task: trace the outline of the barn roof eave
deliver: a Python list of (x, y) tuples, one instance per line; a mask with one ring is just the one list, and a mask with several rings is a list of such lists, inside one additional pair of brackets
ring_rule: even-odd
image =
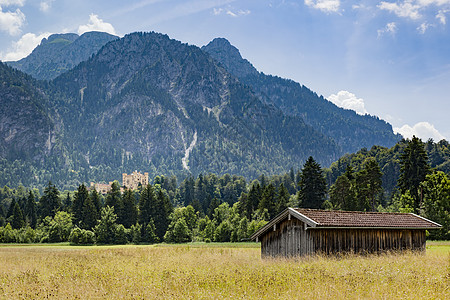
[(315, 227), (319, 224), (318, 223), (309, 218), (293, 209), (289, 207), (280, 213), (266, 224), (254, 233), (249, 239), (254, 240), (261, 235), (271, 228), (282, 220), (289, 215), (290, 215), (298, 219), (306, 224), (310, 227)]

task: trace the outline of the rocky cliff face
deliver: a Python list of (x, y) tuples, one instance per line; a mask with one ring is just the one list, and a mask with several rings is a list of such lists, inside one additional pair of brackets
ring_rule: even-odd
[(52, 79), (65, 72), (71, 69), (81, 62), (86, 60), (108, 42), (118, 38), (117, 37), (103, 32), (87, 32), (80, 36), (74, 33), (60, 34), (54, 34), (42, 40), (40, 45), (34, 49), (32, 53), (27, 57), (15, 62), (7, 62), (7, 64), (28, 74), (35, 78), (47, 80)]
[(57, 134), (55, 123), (52, 119), (50, 110), (46, 107), (47, 103), (45, 94), (36, 87), (36, 82), (28, 76), (5, 65), (0, 62), (0, 158), (11, 160), (21, 159), (30, 160), (42, 159), (45, 155), (49, 155), (52, 151)]

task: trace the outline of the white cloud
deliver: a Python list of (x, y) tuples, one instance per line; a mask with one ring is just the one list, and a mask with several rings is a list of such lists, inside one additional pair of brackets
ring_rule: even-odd
[(446, 15), (444, 14), (448, 13), (448, 10), (439, 10), (439, 11), (436, 16), (436, 20), (437, 18), (441, 24), (446, 25)]
[(21, 28), (24, 24), (25, 20), (25, 15), (18, 9), (17, 8), (15, 12), (9, 11), (3, 12), (1, 5), (0, 8), (0, 31), (4, 31), (9, 33), (11, 35), (16, 35), (20, 33), (21, 32)]
[(393, 128), (395, 133), (400, 133), (403, 137), (408, 138), (412, 138), (414, 134), (415, 136), (420, 138), (425, 141), (431, 138), (436, 141), (439, 141), (445, 138), (433, 125), (427, 122), (419, 122), (413, 126), (405, 125), (399, 128)]
[(378, 8), (382, 10), (386, 10), (395, 14), (400, 17), (410, 18), (411, 19), (415, 20), (420, 18), (421, 14), (419, 12), (420, 7), (421, 9), (421, 5), (417, 5), (417, 4), (410, 0), (406, 0), (402, 3), (396, 3), (386, 2), (382, 1), (378, 6)]
[[(382, 10), (386, 10), (387, 11), (395, 14), (399, 17), (409, 18), (415, 20), (422, 19), (426, 13), (426, 9), (436, 9), (437, 6), (441, 8), (443, 7), (447, 9), (442, 10), (442, 9), (437, 12), (436, 17), (443, 24), (445, 24), (445, 13), (448, 12), (448, 9), (450, 5), (450, 0), (405, 0), (402, 2), (388, 2), (382, 1), (377, 7)], [(434, 8), (428, 8), (432, 6), (436, 7)]]
[(91, 14), (89, 18), (89, 23), (85, 25), (80, 25), (78, 29), (78, 34), (82, 34), (86, 32), (94, 31), (98, 31), (105, 32), (115, 35), (116, 35), (116, 33), (114, 27), (109, 23), (105, 22), (96, 15), (95, 14)]
[(252, 12), (249, 10), (244, 10), (234, 11), (230, 9), (218, 8), (213, 8), (213, 14), (215, 15), (219, 15), (223, 14), (223, 13), (232, 17), (236, 17), (249, 15)]
[(26, 0), (0, 0), (0, 5), (3, 6), (18, 6), (22, 7), (24, 5), (25, 1)]
[(306, 5), (313, 8), (318, 9), (322, 11), (327, 13), (334, 12), (338, 12), (340, 8), (340, 0), (304, 0), (305, 5)]
[(422, 23), (418, 28), (417, 26), (417, 31), (421, 34), (425, 34), (426, 30), (430, 27), (434, 27), (433, 26), (432, 24), (429, 24), (425, 22), (426, 23)]
[(25, 57), (29, 55), (36, 46), (40, 44), (41, 40), (48, 37), (50, 34), (49, 32), (38, 35), (31, 33), (27, 33), (20, 38), (17, 42), (14, 42), (10, 50), (5, 54), (1, 56), (1, 60), (8, 61), (15, 61)]
[(215, 15), (219, 15), (225, 10), (222, 8), (213, 8), (213, 14)]
[(366, 109), (365, 108), (365, 104), (363, 99), (361, 98), (357, 98), (353, 93), (346, 91), (340, 91), (336, 94), (333, 94), (328, 97), (328, 100), (340, 107), (353, 110), (357, 113), (361, 115), (364, 115), (368, 113)]
[(52, 4), (55, 0), (44, 0), (40, 2), (40, 10), (44, 12), (48, 12), (51, 8)]
[(397, 31), (397, 26), (395, 22), (391, 22), (391, 23), (386, 24), (386, 26), (382, 29), (377, 30), (378, 36), (379, 38), (385, 34), (387, 33), (388, 34), (395, 35)]

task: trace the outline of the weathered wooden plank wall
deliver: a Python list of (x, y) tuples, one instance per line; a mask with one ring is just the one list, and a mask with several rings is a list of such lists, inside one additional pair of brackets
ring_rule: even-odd
[(357, 253), (376, 253), (393, 250), (425, 250), (425, 243), (426, 241), (425, 230), (407, 230), (385, 229), (317, 229), (309, 228), (305, 230), (304, 223), (294, 217), (290, 220), (287, 218), (275, 225), (275, 230), (272, 229), (264, 234), (261, 238), (261, 253), (262, 257), (274, 257), (279, 256), (288, 257), (322, 253), (327, 254), (332, 254), (348, 252)]
[(273, 229), (269, 231), (261, 237), (261, 254), (263, 257), (274, 256), (283, 256), (288, 257), (309, 254), (314, 249), (311, 236), (309, 234), (304, 228), (304, 223), (294, 218), (290, 220), (286, 218), (276, 225), (275, 232)]
[(393, 251), (402, 250), (425, 250), (425, 243), (426, 241), (425, 230), (406, 230), (384, 229), (311, 229), (309, 232), (314, 242), (314, 252), (318, 253), (321, 252), (327, 254), (346, 252), (360, 253), (361, 252), (376, 253), (393, 250)]

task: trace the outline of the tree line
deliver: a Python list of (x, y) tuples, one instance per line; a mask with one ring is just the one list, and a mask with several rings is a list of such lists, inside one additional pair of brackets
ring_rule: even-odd
[(358, 172), (348, 163), (343, 174), (339, 175), (331, 186), (327, 185), (326, 173), (313, 157), (309, 157), (302, 169), (296, 172), (292, 169), (285, 174), (270, 176), (263, 175), (251, 182), (240, 176), (226, 174), (222, 176), (211, 174), (187, 177), (178, 186), (176, 177), (156, 176), (151, 184), (132, 190), (125, 188), (122, 193), (119, 183), (115, 181), (106, 195), (101, 195), (94, 189), (89, 190), (83, 183), (74, 191), (61, 192), (50, 181), (40, 197), (38, 190), (28, 190), (22, 187), (16, 189), (0, 188), (0, 242), (54, 242), (69, 241), (75, 244), (145, 243), (202, 241), (233, 242), (245, 240), (260, 227), (288, 207), (299, 207), (321, 209), (368, 211), (414, 212), (442, 224), (444, 228), (430, 233), (433, 239), (449, 239), (450, 212), (450, 179), (446, 173), (431, 168), (424, 144), (417, 138), (408, 141), (399, 160), (400, 172), (395, 193), (387, 197), (382, 184), (383, 173), (376, 159), (370, 156), (364, 159)]

